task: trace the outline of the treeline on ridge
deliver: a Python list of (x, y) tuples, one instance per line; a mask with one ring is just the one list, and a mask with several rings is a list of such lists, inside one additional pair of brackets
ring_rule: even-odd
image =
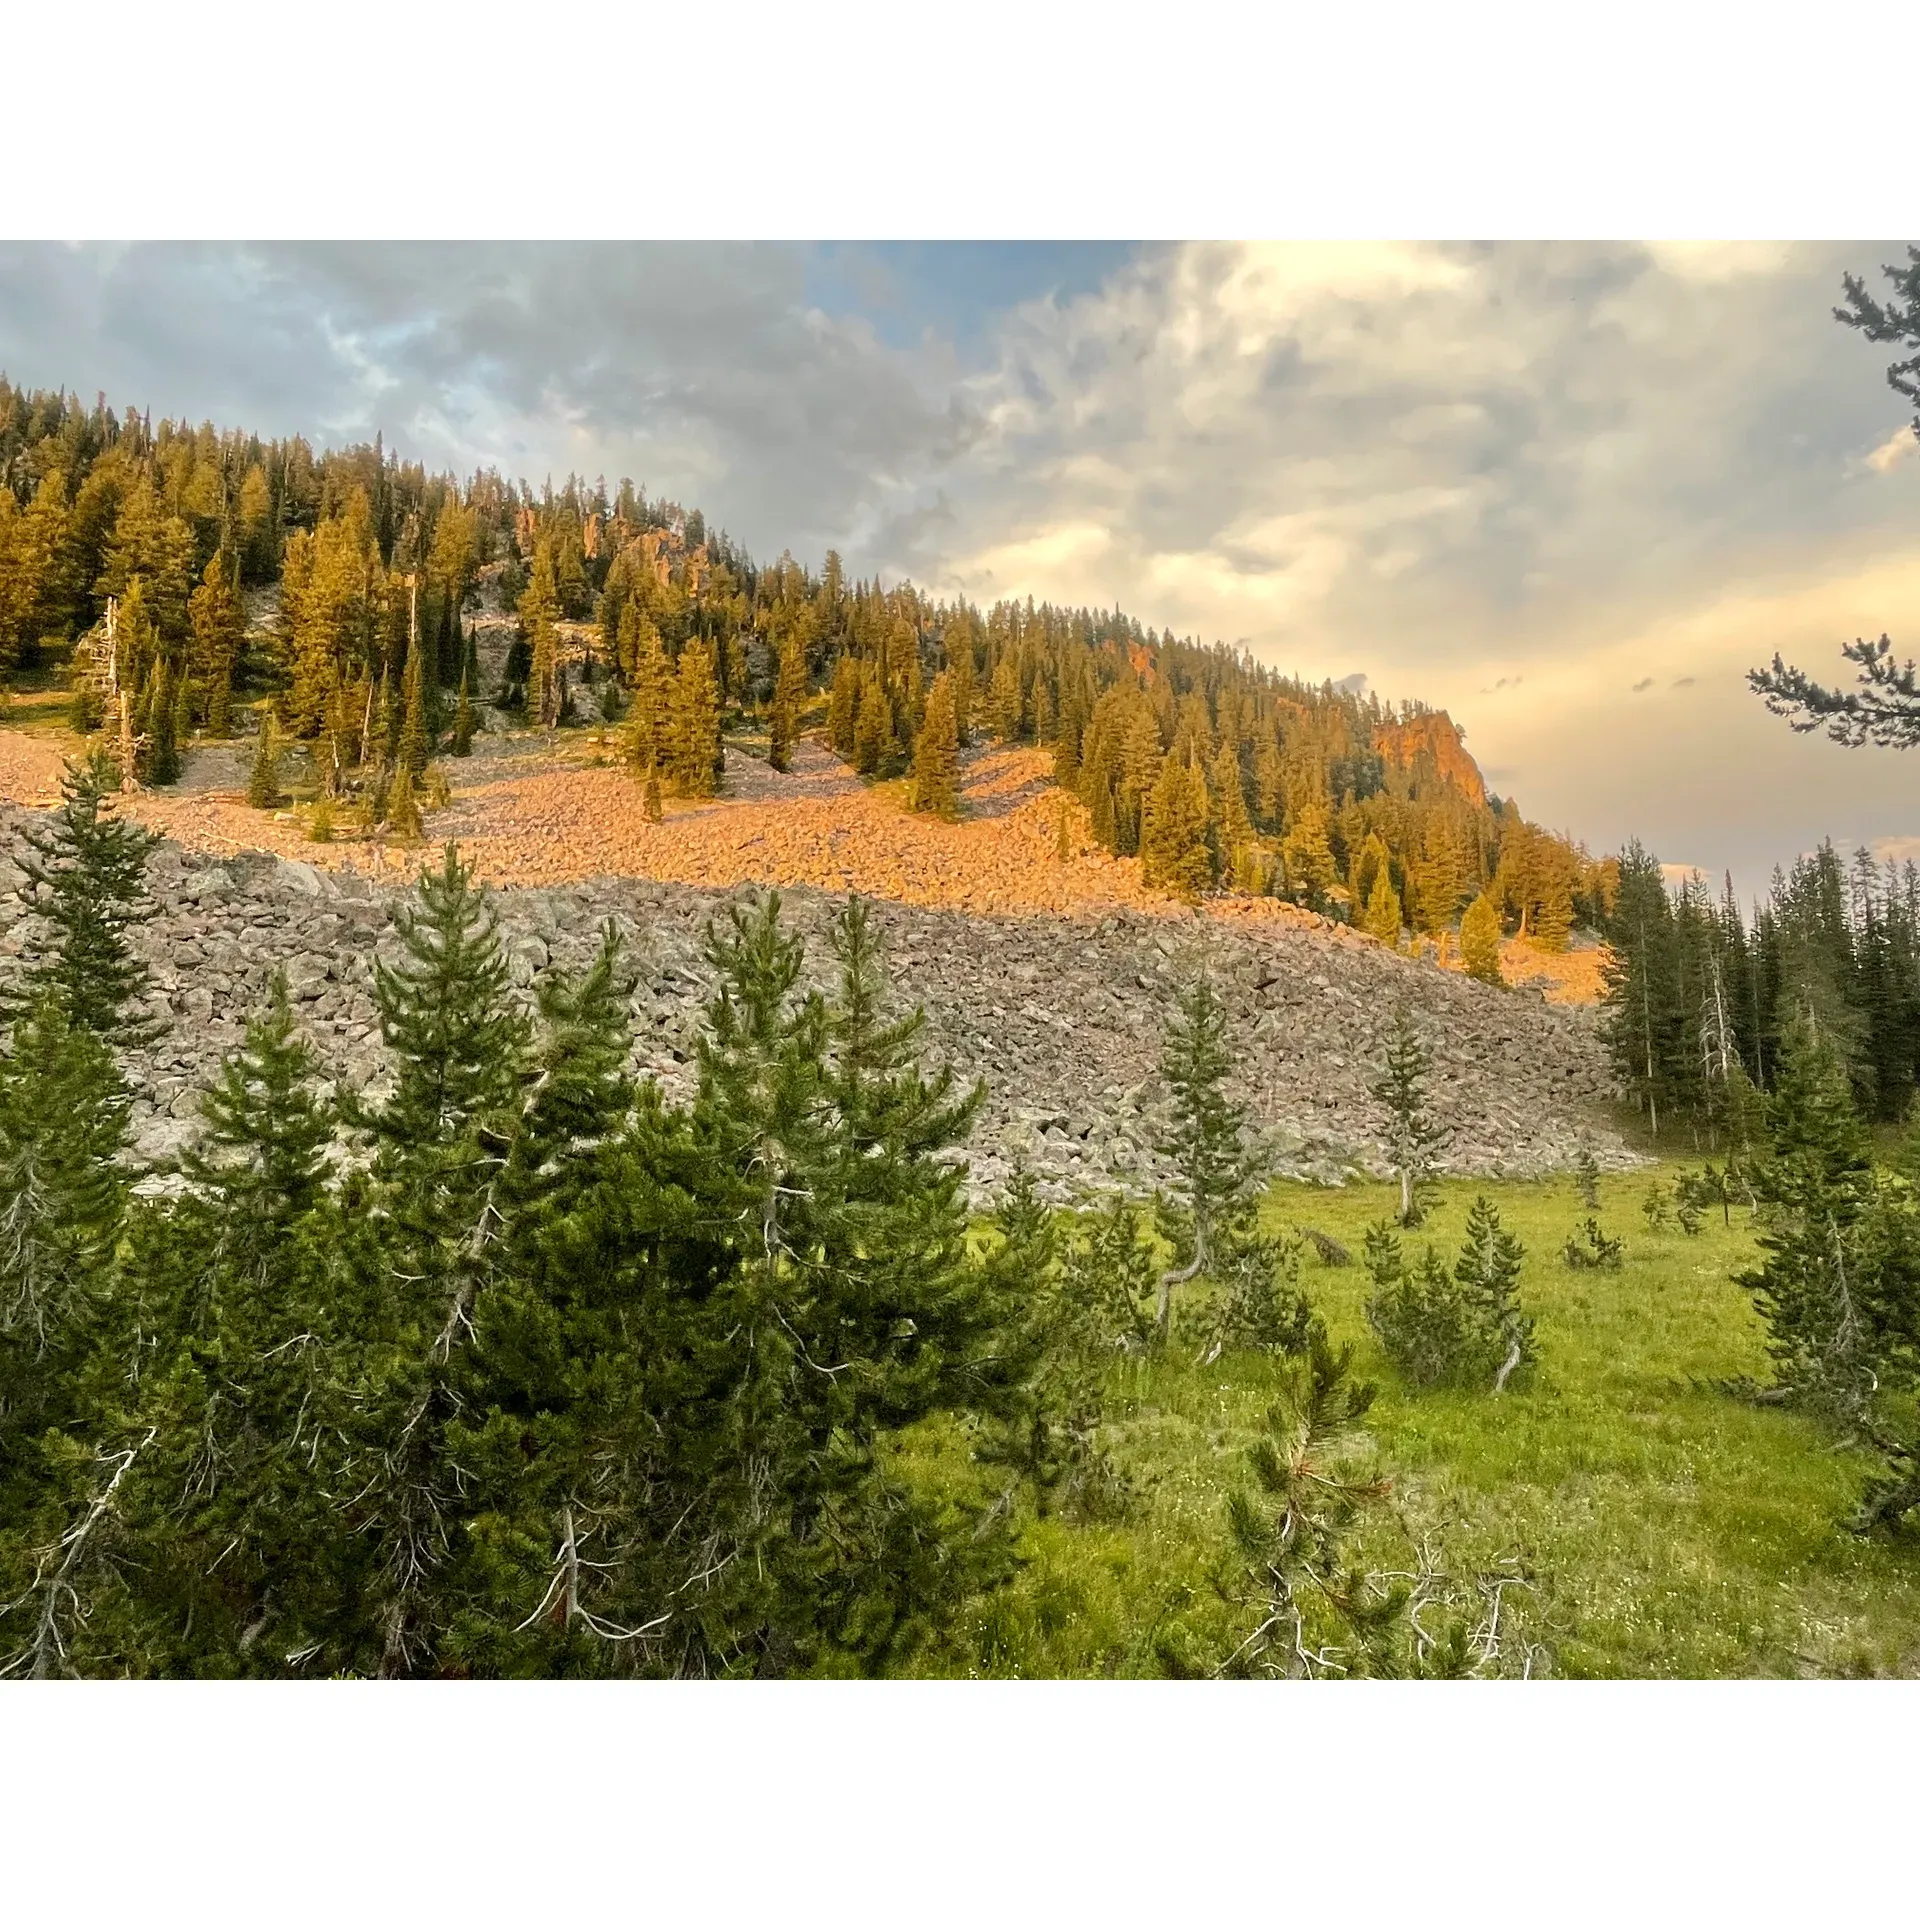
[[(1496, 981), (1503, 930), (1557, 950), (1577, 925), (1599, 929), (1610, 906), (1614, 870), (1488, 793), (1446, 715), (1329, 683), (1317, 686), (1112, 612), (1004, 601), (986, 609), (848, 577), (834, 552), (814, 574), (787, 555), (761, 566), (701, 516), (622, 481), (532, 489), (483, 471), (464, 482), (388, 456), (381, 443), (317, 453), (308, 443), (191, 427), (0, 382), (0, 673), (33, 664), (43, 643), (73, 643), (75, 723), (119, 732), (141, 778), (164, 785), (195, 728), (218, 738), (236, 727), (235, 701), (266, 706), (279, 729), (310, 745), (325, 794), (364, 790), (381, 816), (397, 771), (416, 784), (435, 749), (467, 750), (483, 696), (538, 725), (624, 721), (629, 759), (649, 787), (708, 794), (720, 785), (727, 730), (765, 727), (772, 764), (784, 767), (806, 716), (819, 718), (835, 751), (870, 778), (910, 777), (912, 805), (949, 818), (958, 810), (958, 749), (982, 739), (1047, 748), (1086, 839), (1118, 856), (1139, 856), (1147, 884), (1189, 898), (1217, 888), (1278, 895), (1350, 920), (1387, 940), (1446, 937), (1458, 921), (1471, 970)], [(489, 569), (520, 618), (500, 685), (483, 690), (467, 610)], [(249, 624), (247, 591), (277, 585), (279, 620)]]

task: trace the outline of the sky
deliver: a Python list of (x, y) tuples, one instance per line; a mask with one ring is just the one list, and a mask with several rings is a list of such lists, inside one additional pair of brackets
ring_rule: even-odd
[(428, 463), (541, 478), (622, 476), (704, 512), (760, 558), (841, 551), (850, 569), (984, 602), (1005, 594), (1121, 607), (1148, 625), (1241, 645), (1277, 667), (1446, 707), (1496, 790), (1600, 852), (1638, 835), (1670, 865), (1732, 870), (1743, 894), (1819, 838), (1920, 854), (1919, 760), (1793, 734), (1745, 688), (1744, 671), (1775, 653), (1839, 680), (1841, 643), (1881, 632), (1920, 654), (1920, 447), (1879, 348), (1832, 320), (1844, 270), (1875, 284), (1900, 243), (865, 243), (0, 244), (0, 366), (15, 380), (331, 444), (371, 436)]

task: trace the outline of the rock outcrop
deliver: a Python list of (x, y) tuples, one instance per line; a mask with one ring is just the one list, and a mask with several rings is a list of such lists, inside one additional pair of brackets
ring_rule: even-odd
[[(995, 1192), (1018, 1156), (1031, 1161), (1052, 1195), (1147, 1183), (1161, 1095), (1155, 1071), (1162, 1021), (1181, 973), (1204, 954), (1230, 1012), (1241, 1092), (1289, 1175), (1326, 1181), (1383, 1168), (1375, 1144), (1381, 1117), (1368, 1091), (1398, 1002), (1407, 1001), (1434, 1051), (1433, 1104), (1455, 1133), (1446, 1163), (1457, 1170), (1535, 1174), (1568, 1164), (1584, 1131), (1604, 1164), (1632, 1161), (1603, 1118), (1611, 1080), (1590, 1012), (1548, 1006), (1537, 994), (1496, 992), (1338, 929), (1294, 922), (1135, 914), (995, 917), (876, 902), (899, 1003), (925, 1006), (930, 1053), (991, 1090), (967, 1156), (976, 1191)], [(137, 938), (151, 965), (166, 1036), (132, 1062), (140, 1150), (159, 1157), (188, 1136), (201, 1089), (264, 1001), (272, 970), (284, 967), (304, 1025), (330, 1069), (375, 1092), (385, 1070), (370, 987), (376, 956), (393, 952), (391, 916), (402, 890), (263, 853), (216, 859), (166, 842), (151, 860), (148, 880), (160, 910)], [(688, 1093), (709, 977), (700, 954), (707, 919), (752, 892), (600, 877), (561, 887), (504, 889), (492, 895), (515, 982), (525, 992), (548, 968), (586, 965), (608, 919), (623, 931), (640, 977), (634, 1003), (634, 1066), (659, 1078), (670, 1099)], [(23, 810), (0, 807), (0, 978), (17, 968), (32, 922), (14, 859)], [(806, 937), (812, 974), (831, 976), (827, 938), (840, 899), (798, 887), (784, 895), (787, 922)]]

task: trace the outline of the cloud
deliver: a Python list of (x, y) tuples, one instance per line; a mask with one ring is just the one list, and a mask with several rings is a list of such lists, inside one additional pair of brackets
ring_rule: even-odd
[(1670, 683), (1670, 690), (1677, 690), (1692, 687), (1697, 683), (1694, 675), (1683, 675)]
[(1634, 683), (1631, 689), (1632, 693), (1639, 694), (1645, 692), (1655, 684), (1652, 677), (1648, 676)]
[(1897, 429), (1866, 456), (1866, 465), (1877, 474), (1891, 473), (1897, 465), (1920, 450), (1920, 436), (1910, 422)]
[(806, 298), (804, 255), (790, 246), (341, 245), (78, 248), (0, 247), (0, 279), (10, 291), (0, 318), (0, 363), (33, 384), (67, 383), (88, 392), (102, 379), (158, 411), (340, 441), (384, 431), (389, 444), (436, 464), (497, 464), (513, 478), (623, 472), (708, 514), (769, 557), (785, 546), (810, 558), (883, 529), (909, 537), (923, 477), (962, 451), (976, 428), (955, 388), (956, 361), (937, 342), (890, 348), (861, 314), (827, 315)]
[(1870, 850), (1878, 859), (1901, 862), (1920, 861), (1920, 835), (1904, 834), (1900, 835), (1884, 835), (1874, 838), (1870, 843)]

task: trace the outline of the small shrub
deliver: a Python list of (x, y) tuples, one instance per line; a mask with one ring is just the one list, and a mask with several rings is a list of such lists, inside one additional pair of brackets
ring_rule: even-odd
[(1642, 1203), (1642, 1212), (1650, 1232), (1657, 1234), (1664, 1232), (1673, 1223), (1665, 1188), (1656, 1180), (1650, 1184)]
[(1582, 1136), (1574, 1164), (1574, 1175), (1578, 1199), (1588, 1214), (1596, 1214), (1601, 1205), (1598, 1186), (1599, 1169), (1589, 1141)]
[(1595, 1218), (1589, 1215), (1584, 1223), (1583, 1232), (1569, 1238), (1562, 1250), (1565, 1264), (1572, 1269), (1599, 1269), (1618, 1271), (1622, 1266), (1623, 1242), (1604, 1233)]
[(1196, 1334), (1204, 1362), (1210, 1364), (1224, 1352), (1243, 1351), (1289, 1356), (1306, 1352), (1318, 1320), (1299, 1283), (1300, 1244), (1255, 1237), (1231, 1248), (1215, 1260), (1216, 1290), (1195, 1318)]
[(1438, 1250), (1427, 1245), (1418, 1264), (1408, 1262), (1405, 1243), (1390, 1223), (1382, 1222), (1367, 1231), (1364, 1261), (1374, 1284), (1366, 1309), (1367, 1319), (1395, 1371), (1414, 1386), (1437, 1386), (1459, 1379), (1470, 1343), (1464, 1301)]
[(1524, 1255), (1519, 1241), (1502, 1227), (1497, 1209), (1484, 1194), (1474, 1202), (1460, 1254), (1451, 1270), (1434, 1247), (1426, 1247), (1417, 1266), (1408, 1262), (1404, 1243), (1387, 1222), (1375, 1226), (1367, 1236), (1366, 1263), (1374, 1284), (1366, 1314), (1392, 1365), (1413, 1385), (1451, 1384), (1503, 1390), (1514, 1371), (1534, 1358), (1533, 1321), (1519, 1309), (1517, 1282)]
[(329, 843), (334, 839), (335, 831), (333, 804), (331, 797), (323, 792), (315, 799), (309, 814), (307, 833), (308, 841), (316, 843)]

